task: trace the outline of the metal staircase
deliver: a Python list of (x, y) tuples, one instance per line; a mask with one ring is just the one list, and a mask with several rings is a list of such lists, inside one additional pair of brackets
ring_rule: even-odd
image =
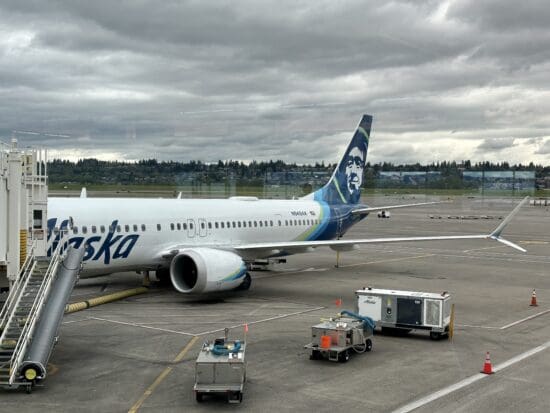
[(49, 294), (51, 286), (56, 274), (64, 252), (66, 243), (60, 242), (50, 258), (46, 257), (35, 257), (32, 250), (29, 253), (20, 273), (19, 279), (13, 284), (8, 297), (0, 313), (0, 327), (2, 331), (0, 337), (0, 386), (17, 387), (23, 385), (29, 390), (34, 378), (26, 377), (19, 371), (24, 358), (29, 346), (32, 341), (35, 328)]

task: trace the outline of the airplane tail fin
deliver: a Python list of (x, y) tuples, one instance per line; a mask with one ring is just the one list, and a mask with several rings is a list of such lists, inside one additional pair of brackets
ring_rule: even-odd
[(355, 204), (359, 203), (360, 199), (361, 186), (363, 182), (363, 172), (366, 161), (368, 147), (372, 121), (372, 116), (364, 114), (345, 152), (343, 157), (339, 162), (331, 178), (325, 186), (306, 197), (332, 204)]

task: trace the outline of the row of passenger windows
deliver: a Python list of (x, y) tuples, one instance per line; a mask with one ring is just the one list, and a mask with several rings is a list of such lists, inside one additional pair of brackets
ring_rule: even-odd
[[(146, 232), (148, 227), (144, 224), (139, 225), (135, 224), (127, 225), (107, 226), (103, 225), (97, 226), (93, 225), (89, 227), (85, 226), (79, 227), (75, 225), (72, 229), (73, 234), (85, 234), (92, 233), (92, 234), (110, 232), (139, 232), (137, 231)], [(274, 220), (255, 221), (230, 221), (200, 222), (201, 229), (205, 229), (206, 225), (210, 229), (241, 228), (274, 227)], [(284, 226), (295, 226), (316, 225), (320, 221), (309, 219), (295, 219), (293, 220), (284, 220)], [(193, 221), (188, 223), (170, 223), (170, 230), (194, 230), (194, 225)], [(156, 224), (157, 232), (162, 230), (161, 224)], [(277, 226), (283, 226), (283, 221), (278, 219)], [(57, 235), (60, 229), (56, 226), (53, 233)]]
[[(200, 222), (200, 228), (205, 230), (206, 226), (210, 229), (241, 228), (264, 227), (274, 227), (274, 220), (265, 220), (263, 221), (230, 221)], [(302, 219), (298, 220), (284, 220), (284, 226), (301, 226), (318, 224), (318, 220)], [(170, 230), (182, 230), (193, 229), (193, 223), (170, 223)], [(278, 219), (277, 224), (279, 226), (283, 226), (283, 221)]]

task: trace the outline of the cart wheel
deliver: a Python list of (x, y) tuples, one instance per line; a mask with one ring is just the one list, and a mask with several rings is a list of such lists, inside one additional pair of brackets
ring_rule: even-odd
[(371, 340), (372, 339), (366, 339), (365, 344), (366, 348), (365, 348), (367, 352), (371, 351), (373, 346), (373, 344)]
[(441, 334), (438, 332), (431, 331), (430, 334), (430, 338), (433, 340), (439, 340), (441, 338)]
[(199, 404), (200, 403), (203, 401), (203, 394), (199, 392), (196, 392), (196, 400)]
[(310, 357), (310, 360), (319, 360), (320, 358), (320, 354), (319, 350), (312, 350)]
[(341, 352), (338, 357), (339, 357), (339, 361), (342, 363), (349, 361), (350, 357), (349, 351), (348, 350), (344, 350), (346, 351)]

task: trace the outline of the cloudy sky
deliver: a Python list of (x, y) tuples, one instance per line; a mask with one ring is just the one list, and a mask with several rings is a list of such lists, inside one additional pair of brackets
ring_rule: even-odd
[(128, 160), (148, 158), (213, 161), (220, 159), (257, 160), (279, 159), (301, 163), (336, 162), (363, 112), (374, 115), (369, 161), (424, 162), (465, 159), (550, 164), (550, 8), (545, 0), (435, 1), (338, 1), (334, 0), (288, 1), (187, 1), (183, 0), (83, 1), (0, 1), (0, 137), (7, 142), (14, 132), (21, 145), (46, 146), (54, 156), (72, 159), (87, 157)]

